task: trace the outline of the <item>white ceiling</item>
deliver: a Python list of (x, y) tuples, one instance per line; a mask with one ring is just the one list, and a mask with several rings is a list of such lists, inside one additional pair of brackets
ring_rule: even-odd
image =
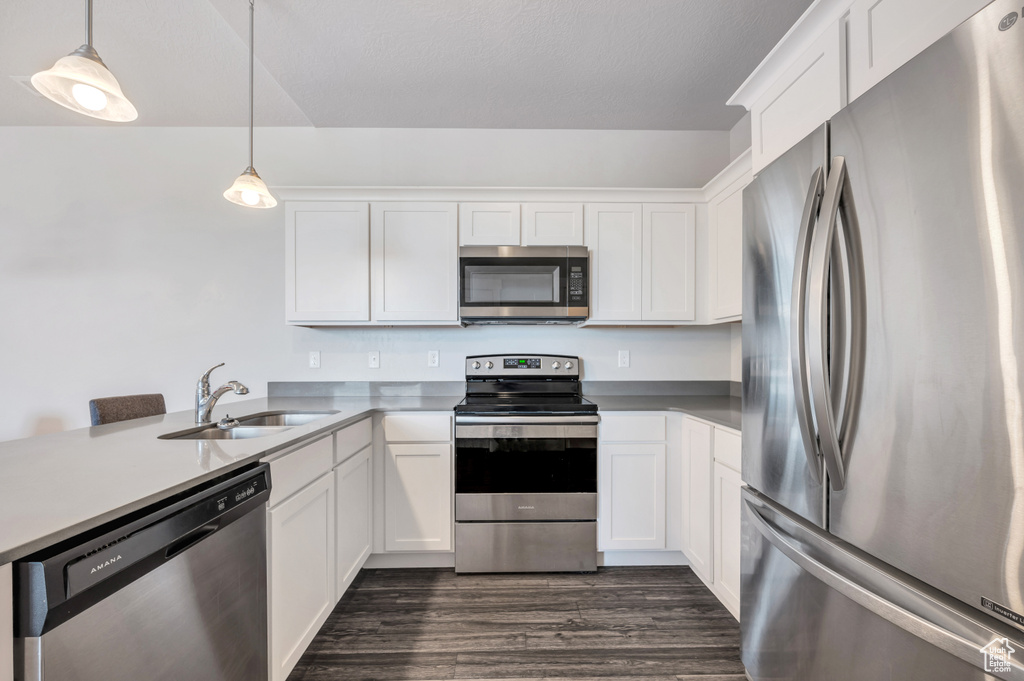
[[(263, 126), (676, 130), (728, 130), (740, 119), (742, 109), (724, 106), (727, 99), (809, 5), (812, 0), (256, 0), (256, 123)], [(94, 45), (139, 111), (138, 126), (233, 126), (247, 123), (248, 0), (94, 0)], [(109, 125), (65, 110), (43, 99), (17, 80), (49, 66), (84, 42), (84, 0), (5, 0), (0, 3), (0, 125)]]

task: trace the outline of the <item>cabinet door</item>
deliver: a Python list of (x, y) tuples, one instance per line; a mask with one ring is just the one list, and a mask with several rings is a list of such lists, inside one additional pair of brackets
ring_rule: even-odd
[(988, 4), (989, 0), (854, 0), (850, 8), (849, 21), (849, 101), (853, 100)]
[(742, 311), (742, 219), (743, 189), (750, 182), (750, 177), (744, 177), (731, 185), (709, 202), (709, 242), (710, 318), (717, 321), (735, 320), (740, 318)]
[(683, 505), (684, 517), (684, 550), (694, 571), (708, 583), (713, 583), (712, 560), (712, 463), (712, 425), (684, 417), (683, 428), (683, 465), (685, 501)]
[(372, 512), (372, 484), (371, 447), (367, 447), (334, 469), (336, 505), (336, 576), (335, 603), (339, 600), (353, 580), (371, 552)]
[(346, 321), (368, 321), (370, 317), (370, 256), (368, 204), (339, 202), (288, 202), (286, 209), (286, 321), (290, 323)]
[(523, 205), (523, 219), (522, 240), (523, 246), (540, 245), (549, 245), (582, 246), (584, 242), (584, 219), (582, 203), (529, 203)]
[(587, 244), (591, 252), (591, 292), (592, 300), (590, 319), (594, 321), (638, 321), (642, 319), (641, 297), (642, 245), (642, 209), (640, 204), (586, 204), (585, 209), (585, 230)]
[(499, 246), (503, 245), (518, 246), (520, 242), (520, 205), (516, 203), (459, 203), (459, 245), (488, 245)]
[(599, 476), (600, 480), (600, 517), (600, 550), (639, 549), (665, 549), (665, 484), (666, 446), (662, 444), (605, 444), (601, 443)]
[(458, 317), (457, 285), (458, 275), (458, 244), (457, 205), (453, 203), (374, 203), (371, 208), (371, 245), (373, 272), (374, 320), (383, 321), (456, 321)]
[(269, 603), (271, 681), (284, 681), (333, 608), (335, 580), (335, 513), (333, 475), (325, 475), (268, 512), (268, 529), (270, 598)]
[(450, 551), (452, 547), (452, 448), (450, 443), (387, 445), (385, 481), (385, 551)]
[(691, 204), (643, 204), (642, 319), (654, 321), (692, 321), (695, 316), (695, 238), (695, 206)]
[(845, 75), (844, 23), (840, 20), (828, 28), (751, 106), (752, 146), (752, 172), (756, 173), (820, 126), (846, 104)]
[(714, 465), (714, 569), (715, 577), (714, 582), (717, 594), (737, 620), (740, 612), (741, 548), (741, 497), (740, 492), (742, 485), (740, 474), (716, 461)]

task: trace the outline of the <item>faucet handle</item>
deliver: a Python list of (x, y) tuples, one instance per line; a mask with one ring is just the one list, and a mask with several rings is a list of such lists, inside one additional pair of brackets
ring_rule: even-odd
[(209, 377), (214, 370), (225, 365), (225, 363), (221, 363), (212, 367), (203, 374), (199, 380), (197, 386), (198, 389), (205, 393), (209, 393)]

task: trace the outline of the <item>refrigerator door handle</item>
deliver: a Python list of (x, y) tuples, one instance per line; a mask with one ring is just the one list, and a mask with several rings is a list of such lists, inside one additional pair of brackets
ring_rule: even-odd
[[(812, 278), (809, 296), (809, 336), (816, 341), (809, 360), (812, 409), (818, 430), (819, 444), (833, 490), (839, 491), (845, 487), (846, 474), (840, 441), (850, 433), (857, 414), (863, 368), (865, 328), (865, 299), (858, 224), (844, 156), (837, 156), (833, 160), (823, 197), (818, 227), (812, 239), (809, 270)], [(840, 401), (842, 416), (841, 423), (837, 426), (828, 362), (829, 352), (829, 270), (836, 232), (841, 230), (846, 256), (840, 264), (849, 301), (849, 335), (845, 366), (840, 375), (844, 385)], [(842, 214), (842, 229), (837, 231), (837, 218)], [(837, 311), (846, 307), (837, 305)]]
[[(1021, 632), (972, 612), (957, 601), (849, 546), (820, 529), (778, 507), (763, 496), (744, 486), (742, 493), (746, 516), (761, 535), (795, 564), (830, 588), (909, 633), (976, 667), (983, 667), (984, 660), (982, 650), (995, 639), (1008, 638), (1016, 645), (1024, 645)], [(1019, 661), (1013, 659), (1011, 671), (1006, 673), (987, 672), (998, 678), (1014, 681), (1024, 669)]]
[(804, 206), (797, 243), (792, 298), (791, 331), (790, 335), (792, 374), (794, 385), (797, 416), (804, 443), (804, 449), (810, 473), (816, 483), (822, 483), (817, 438), (815, 434), (807, 375), (808, 371), (806, 340), (806, 304), (810, 246), (824, 191), (824, 179), (823, 168), (819, 167), (813, 172)]

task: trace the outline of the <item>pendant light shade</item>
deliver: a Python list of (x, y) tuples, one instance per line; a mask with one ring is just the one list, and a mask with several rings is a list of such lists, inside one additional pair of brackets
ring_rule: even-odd
[(87, 42), (71, 54), (58, 60), (52, 68), (34, 74), (31, 79), (32, 86), (49, 99), (73, 111), (99, 119), (118, 122), (134, 121), (138, 116), (137, 110), (124, 95), (116, 79), (108, 69), (92, 46), (92, 0), (87, 0)]
[(224, 192), (223, 196), (229, 201), (243, 206), (257, 208), (271, 208), (277, 205), (277, 201), (263, 181), (252, 167), (248, 167), (234, 182), (230, 188)]
[(243, 172), (223, 194), (224, 198), (239, 205), (254, 208), (271, 208), (277, 205), (277, 201), (253, 167), (253, 130), (254, 126), (253, 111), (253, 89), (254, 55), (253, 43), (254, 31), (254, 0), (249, 0), (250, 13), (249, 60), (249, 165)]

